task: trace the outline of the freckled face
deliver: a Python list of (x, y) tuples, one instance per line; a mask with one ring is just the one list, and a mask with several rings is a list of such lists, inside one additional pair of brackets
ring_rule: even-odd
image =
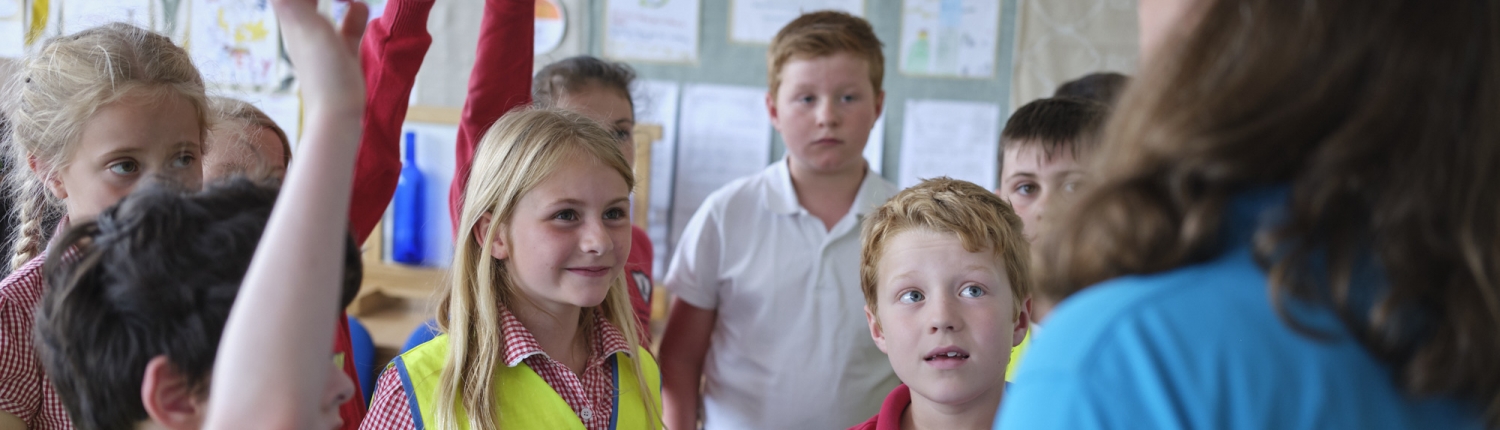
[(781, 81), (775, 93), (768, 95), (768, 105), (773, 125), (783, 137), (792, 161), (798, 170), (828, 173), (846, 172), (864, 168), (863, 151), (871, 130), (881, 111), (884, 93), (875, 91), (870, 80), (868, 62), (850, 53), (842, 52), (831, 55), (812, 58), (794, 58), (785, 63), (781, 71)]
[(537, 306), (548, 312), (559, 313), (567, 307), (593, 307), (602, 303), (613, 281), (623, 273), (623, 266), (630, 248), (629, 191), (625, 179), (617, 172), (589, 156), (579, 155), (565, 158), (561, 165), (519, 200), (508, 228), (511, 246), (492, 246), (492, 254), (496, 259), (508, 260), (518, 288)]
[(134, 91), (111, 103), (99, 107), (93, 116), (85, 122), (78, 142), (68, 161), (48, 182), (49, 189), (65, 202), (69, 217), (75, 222), (92, 218), (130, 193), (148, 178), (158, 178), (177, 182), (189, 189), (201, 188), (202, 172), (200, 161), (203, 145), (197, 110), (186, 98), (175, 95), (158, 96), (149, 92), (157, 89)]
[(1012, 347), (1021, 341), (1027, 328), (1026, 315), (1014, 315), (1011, 287), (1001, 261), (990, 249), (968, 252), (955, 234), (916, 229), (898, 233), (890, 239), (877, 264), (877, 310), (872, 314), (867, 308), (866, 315), (875, 343), (887, 354), (896, 373), (916, 394), (938, 403), (959, 405), (986, 396), (998, 395), (994, 390), (1001, 390)]

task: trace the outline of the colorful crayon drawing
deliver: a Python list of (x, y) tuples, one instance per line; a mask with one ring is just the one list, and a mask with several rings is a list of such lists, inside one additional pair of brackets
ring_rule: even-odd
[(217, 84), (240, 87), (261, 88), (273, 87), (279, 75), (280, 44), (277, 22), (267, 0), (195, 0), (192, 5), (192, 22), (188, 46), (207, 81)]

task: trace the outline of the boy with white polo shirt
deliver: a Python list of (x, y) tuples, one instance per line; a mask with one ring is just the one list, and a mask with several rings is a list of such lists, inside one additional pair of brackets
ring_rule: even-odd
[(877, 346), (889, 355), (889, 361), (904, 384), (891, 391), (878, 414), (850, 430), (949, 429), (990, 429), (1005, 391), (1005, 375), (1012, 348), (1025, 337), (1029, 324), (1029, 249), (1021, 219), (1001, 198), (976, 184), (937, 177), (901, 192), (867, 218), (863, 226), (860, 276), (869, 331)]
[(666, 425), (675, 430), (697, 428), (700, 400), (705, 429), (823, 429), (847, 427), (875, 413), (883, 395), (899, 383), (888, 362), (865, 332), (859, 289), (859, 222), (896, 192), (896, 187), (870, 170), (862, 156), (863, 147), (883, 105), (881, 44), (867, 21), (841, 12), (806, 13), (790, 23), (775, 36), (768, 51), (770, 87), (765, 101), (773, 123), (786, 142), (788, 156), (755, 175), (732, 182), (709, 196), (688, 224), (677, 245), (664, 285), (676, 294), (660, 350)]

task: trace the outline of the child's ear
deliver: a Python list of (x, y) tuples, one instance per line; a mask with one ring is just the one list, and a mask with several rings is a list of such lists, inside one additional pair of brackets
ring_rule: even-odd
[(776, 106), (774, 91), (767, 91), (765, 98), (765, 102), (771, 123), (776, 130), (780, 131), (779, 120), (779, 113)]
[(882, 352), (887, 352), (886, 341), (883, 335), (883, 331), (876, 316), (867, 305), (864, 307), (864, 311), (873, 341)]
[[(492, 257), (498, 260), (506, 260), (510, 256), (506, 245), (503, 231), (496, 234), (490, 246), (490, 253)], [(475, 242), (483, 244), (488, 234), (492, 218), (491, 214), (485, 213), (481, 218), (473, 231)], [(501, 225), (502, 230), (505, 226)]]
[(875, 99), (875, 115), (878, 119), (883, 112), (883, 107), (884, 99), (886, 94), (884, 90), (879, 90)]
[(199, 395), (201, 391), (190, 385), (187, 377), (162, 354), (151, 359), (146, 367), (140, 393), (142, 403), (152, 421), (163, 428), (172, 429), (196, 429), (202, 426), (207, 410), (207, 397)]
[(1020, 345), (1025, 338), (1027, 333), (1031, 326), (1032, 300), (1028, 297), (1023, 303), (1021, 307), (1020, 314), (1016, 316), (1016, 321), (1013, 334), (1013, 340), (1012, 347)]
[(57, 179), (56, 172), (52, 170), (51, 166), (39, 160), (35, 156), (27, 155), (27, 163), (29, 170), (41, 178), (48, 190), (58, 199), (67, 199), (67, 192), (60, 180)]

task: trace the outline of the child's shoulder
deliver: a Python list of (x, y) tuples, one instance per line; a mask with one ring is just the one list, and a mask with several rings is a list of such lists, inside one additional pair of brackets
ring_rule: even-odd
[(32, 301), (39, 300), (43, 289), (43, 267), (47, 256), (43, 254), (35, 257), (9, 274), (0, 283), (0, 301), (9, 301), (16, 300), (19, 295), (33, 297)]

